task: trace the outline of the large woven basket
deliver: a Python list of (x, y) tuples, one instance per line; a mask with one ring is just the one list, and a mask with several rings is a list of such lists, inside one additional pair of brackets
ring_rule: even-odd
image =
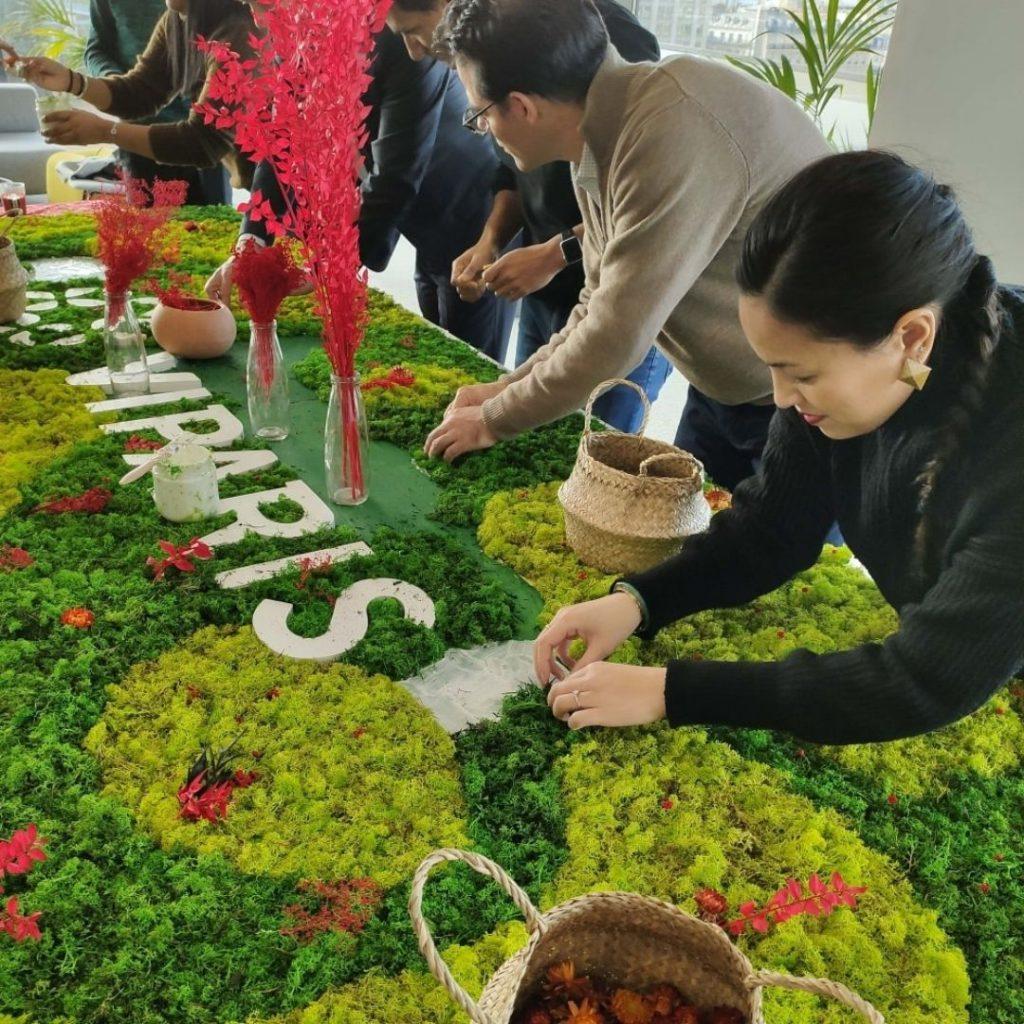
[[(441, 849), (425, 859), (415, 874), (408, 907), (422, 952), (433, 974), (476, 1024), (508, 1024), (517, 1010), (530, 999), (549, 967), (570, 959), (580, 974), (598, 976), (610, 984), (640, 990), (662, 983), (673, 984), (690, 1000), (702, 1007), (729, 1006), (741, 1010), (750, 1024), (765, 1024), (762, 1012), (762, 988), (777, 987), (809, 992), (845, 1004), (873, 1024), (884, 1024), (884, 1017), (871, 1005), (843, 985), (823, 979), (801, 978), (755, 969), (722, 930), (659, 900), (627, 893), (597, 893), (573, 899), (541, 915), (524, 892), (496, 863), (478, 855), (454, 849)], [(527, 945), (498, 969), (477, 1004), (458, 984), (438, 952), (422, 912), (423, 890), (434, 866), (450, 861), (464, 862), (502, 887), (524, 914), (531, 934)]]
[[(643, 436), (650, 410), (648, 398), (638, 385), (626, 379), (613, 379), (596, 387), (587, 402), (584, 427), (573, 472), (558, 491), (564, 514), (567, 541), (582, 562), (610, 573), (638, 572), (660, 562), (678, 551), (685, 537), (704, 530), (710, 521), (710, 509), (703, 495), (703, 466), (690, 454), (667, 443)], [(591, 428), (594, 403), (607, 388), (621, 384), (635, 389), (644, 403), (644, 414), (639, 433), (634, 435), (612, 430), (594, 432)]]
[(11, 240), (0, 237), (0, 324), (16, 321), (25, 313), (27, 302), (27, 289), (28, 275), (18, 260), (14, 244)]

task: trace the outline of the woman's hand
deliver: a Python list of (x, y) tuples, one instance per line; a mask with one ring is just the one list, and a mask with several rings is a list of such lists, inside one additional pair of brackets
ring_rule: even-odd
[(446, 416), (450, 415), (455, 409), (481, 406), (486, 402), (499, 394), (504, 390), (505, 384), (498, 382), (467, 385), (459, 388), (454, 398), (445, 411)]
[(552, 685), (548, 695), (548, 702), (554, 716), (568, 724), (572, 730), (594, 726), (621, 727), (649, 724), (664, 719), (666, 711), (665, 698), (666, 668), (647, 667), (599, 662), (575, 671)]
[(46, 115), (42, 122), (44, 139), (51, 144), (70, 145), (89, 145), (111, 140), (110, 132), (113, 124), (111, 120), (83, 110), (57, 111)]
[(17, 57), (20, 66), (16, 69), (18, 74), (30, 83), (48, 91), (57, 92), (67, 91), (72, 86), (72, 75), (70, 69), (57, 61), (44, 57)]
[[(535, 671), (540, 686), (546, 686), (552, 678), (559, 679), (566, 673), (554, 658), (575, 673), (608, 657), (641, 625), (642, 615), (636, 600), (629, 593), (614, 593), (602, 598), (561, 609), (535, 641), (533, 650)], [(576, 663), (569, 656), (569, 647), (576, 639), (584, 641), (586, 650)]]

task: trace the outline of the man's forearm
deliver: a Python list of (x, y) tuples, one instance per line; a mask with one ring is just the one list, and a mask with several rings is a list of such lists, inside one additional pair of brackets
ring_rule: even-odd
[(512, 190), (501, 190), (495, 194), (492, 210), (482, 232), (481, 239), (494, 247), (498, 251), (502, 250), (523, 227), (523, 215), (518, 191)]

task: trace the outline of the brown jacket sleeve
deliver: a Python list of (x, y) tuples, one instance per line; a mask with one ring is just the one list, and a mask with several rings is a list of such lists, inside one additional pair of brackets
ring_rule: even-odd
[[(216, 62), (208, 57), (202, 84), (193, 88), (189, 97), (194, 106), (186, 121), (150, 125), (149, 140), (156, 160), (162, 163), (212, 168), (229, 157), (237, 157), (229, 161), (238, 167), (248, 162), (235, 152), (233, 133), (206, 125), (194, 107), (206, 100), (211, 78), (216, 68)], [(168, 12), (159, 21), (144, 52), (133, 68), (124, 75), (110, 76), (104, 79), (111, 91), (112, 101), (109, 112), (127, 120), (151, 116), (177, 95), (172, 81), (166, 34), (171, 18), (178, 15)], [(251, 21), (244, 15), (227, 20), (211, 33), (211, 38), (228, 43), (244, 60), (253, 55), (248, 38), (253, 29)], [(242, 184), (247, 176), (241, 173)]]

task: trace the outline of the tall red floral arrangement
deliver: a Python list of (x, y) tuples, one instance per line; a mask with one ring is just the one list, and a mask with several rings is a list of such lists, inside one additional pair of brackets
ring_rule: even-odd
[[(336, 376), (352, 378), (365, 321), (368, 280), (360, 259), (357, 221), (360, 205), (358, 174), (366, 133), (367, 106), (363, 102), (374, 35), (383, 27), (389, 0), (272, 0), (253, 9), (262, 36), (252, 39), (255, 57), (244, 61), (223, 42), (200, 40), (200, 46), (217, 64), (202, 112), (207, 124), (234, 131), (237, 145), (255, 160), (269, 160), (286, 195), (287, 210), (279, 217), (257, 190), (242, 210), (266, 221), (272, 233), (293, 235), (300, 243), (314, 289), (316, 313), (322, 321), (324, 346)], [(342, 430), (356, 432), (356, 410), (354, 403), (342, 412)], [(358, 454), (358, 443), (349, 449)]]
[(175, 209), (183, 204), (188, 186), (181, 180), (165, 181), (157, 180), (151, 185), (142, 180), (125, 176), (123, 180), (125, 188), (124, 195), (107, 195), (95, 203), (94, 212), (97, 229), (97, 255), (105, 270), (105, 286), (108, 297), (122, 296), (137, 279), (148, 273), (155, 263), (164, 256), (167, 247), (166, 226)]

